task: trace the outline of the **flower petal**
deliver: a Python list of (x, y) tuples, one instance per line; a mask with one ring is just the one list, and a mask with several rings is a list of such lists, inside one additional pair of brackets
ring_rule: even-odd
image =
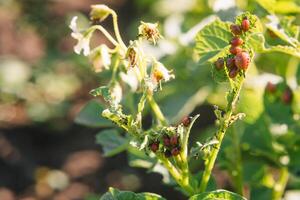
[(69, 27), (72, 31), (76, 33), (79, 32), (77, 26), (77, 22), (78, 16), (74, 16), (71, 21)]

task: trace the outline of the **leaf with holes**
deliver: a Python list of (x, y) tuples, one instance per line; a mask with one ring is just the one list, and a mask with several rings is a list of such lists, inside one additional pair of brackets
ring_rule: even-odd
[(214, 190), (216, 191), (207, 192), (200, 194), (195, 195), (190, 198), (189, 200), (245, 200), (247, 199), (235, 193), (224, 190)]
[(109, 191), (104, 194), (100, 199), (101, 200), (166, 200), (166, 199), (157, 194), (151, 193), (145, 192), (147, 193), (136, 193), (129, 191), (121, 191), (114, 188), (109, 188)]

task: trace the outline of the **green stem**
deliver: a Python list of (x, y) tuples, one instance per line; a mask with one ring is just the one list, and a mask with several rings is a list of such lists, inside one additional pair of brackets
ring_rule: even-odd
[(159, 123), (160, 123), (165, 126), (167, 125), (167, 122), (165, 117), (162, 112), (160, 108), (155, 101), (152, 95), (150, 94), (148, 94), (147, 97), (149, 103), (151, 108), (153, 111)]
[(236, 127), (237, 126), (233, 126), (232, 133), (232, 137), (234, 148), (236, 155), (235, 159), (233, 160), (235, 161), (234, 166), (236, 173), (237, 174), (233, 174), (233, 178), (234, 180), (237, 193), (243, 196), (243, 177), (242, 160), (241, 153), (239, 145), (239, 138), (237, 134)]
[(91, 34), (93, 31), (98, 30), (103, 33), (110, 42), (116, 46), (118, 46), (119, 45), (117, 41), (112, 37), (108, 31), (106, 31), (106, 29), (100, 25), (95, 25), (91, 27), (86, 31), (87, 34)]
[(162, 156), (157, 155), (158, 158), (163, 164), (164, 165), (175, 180), (189, 195), (193, 195), (194, 194), (194, 190), (190, 185), (190, 184), (185, 182), (181, 172), (176, 169), (170, 161)]
[(288, 169), (286, 167), (282, 167), (280, 170), (280, 175), (279, 180), (275, 183), (272, 196), (273, 196), (272, 200), (281, 200), (285, 190), (288, 180), (289, 176)]
[(119, 28), (118, 25), (118, 18), (116, 13), (114, 12), (116, 11), (111, 10), (111, 12), (113, 20), (113, 25), (115, 33), (117, 40), (122, 47), (122, 48), (127, 49), (126, 45), (124, 43), (120, 34)]
[(117, 59), (114, 64), (112, 71), (112, 77), (110, 83), (110, 85), (114, 84), (116, 80), (117, 76), (117, 72), (119, 65), (120, 61), (121, 60)]
[(213, 149), (211, 153), (207, 163), (206, 162), (205, 168), (200, 185), (199, 192), (203, 192), (206, 190), (208, 182), (210, 178), (211, 174), (213, 168), (218, 154), (224, 137), (227, 129), (229, 126), (230, 120), (232, 116), (234, 108), (238, 99), (240, 91), (241, 90), (244, 79), (243, 77), (242, 80), (231, 90), (232, 96), (230, 103), (229, 101), (228, 103), (225, 115), (221, 121), (220, 127), (216, 134), (216, 138), (218, 142)]
[(295, 87), (297, 84), (297, 75), (299, 63), (299, 59), (295, 58), (296, 57), (291, 57), (286, 68), (286, 72), (285, 76), (288, 84), (290, 85), (288, 86)]

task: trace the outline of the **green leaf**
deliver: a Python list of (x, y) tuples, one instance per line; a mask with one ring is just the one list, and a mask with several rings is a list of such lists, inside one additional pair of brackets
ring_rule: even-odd
[(101, 114), (104, 109), (104, 107), (100, 102), (95, 100), (91, 100), (84, 106), (76, 117), (75, 120), (76, 123), (87, 126), (94, 127), (112, 127), (113, 125), (110, 121), (102, 117)]
[(250, 193), (251, 199), (272, 199), (272, 189), (268, 187), (264, 186), (260, 186), (260, 187), (256, 185), (257, 186), (252, 187), (251, 190), (251, 195)]
[(235, 193), (224, 190), (214, 190), (216, 191), (201, 193), (203, 194), (198, 194), (191, 197), (189, 200), (245, 200), (247, 199)]
[(274, 14), (274, 6), (276, 2), (276, 0), (256, 0), (258, 4), (268, 12), (272, 14), (273, 12)]
[(106, 130), (102, 131), (96, 135), (96, 143), (102, 145), (104, 153), (104, 156), (112, 156), (117, 154), (127, 149), (129, 140), (123, 137), (114, 129), (108, 129), (110, 130)]
[(211, 69), (212, 76), (215, 81), (218, 82), (224, 82), (228, 81), (228, 71), (227, 67), (224, 66), (223, 68), (219, 70), (215, 68), (217, 67), (214, 66), (214, 64), (212, 64)]
[(238, 111), (246, 114), (246, 116), (244, 120), (245, 121), (249, 123), (254, 123), (260, 116), (264, 110), (263, 103), (263, 92), (261, 89), (251, 88), (245, 88), (241, 91), (239, 99), (239, 103), (237, 106)]
[(300, 11), (300, 6), (294, 1), (289, 1), (283, 0), (279, 1), (273, 0), (256, 0), (259, 5), (263, 8), (269, 13), (273, 14), (274, 12), (277, 13), (285, 14), (292, 13), (299, 13)]
[(232, 37), (232, 33), (230, 31), (230, 23), (228, 22), (223, 22), (219, 19), (216, 19), (215, 21), (209, 24), (199, 31), (199, 32), (196, 37), (196, 44), (195, 51), (199, 56), (199, 63), (202, 64), (208, 61), (212, 62), (218, 58), (223, 56), (227, 54), (229, 47), (229, 41), (230, 41)]
[(274, 8), (276, 13), (286, 14), (291, 13), (300, 13), (300, 9), (299, 2), (297, 5), (296, 1), (287, 1), (281, 0), (283, 1), (277, 1)]
[(264, 52), (265, 48), (264, 43), (265, 45), (265, 39), (262, 33), (253, 33), (255, 34), (251, 34), (247, 41), (248, 46), (253, 49), (256, 53)]
[(296, 48), (299, 43), (297, 40), (297, 38), (299, 31), (299, 27), (292, 25), (294, 18), (288, 17), (284, 18), (280, 18), (275, 15), (268, 15), (267, 17), (269, 21), (269, 23), (267, 23), (264, 25), (282, 40), (286, 42), (292, 46)]
[(296, 48), (291, 46), (275, 45), (277, 46), (271, 46), (264, 51), (267, 52), (279, 52), (287, 54), (300, 58), (300, 48)]
[(109, 188), (109, 191), (104, 194), (100, 199), (101, 200), (165, 200), (165, 198), (164, 198), (159, 195), (152, 193), (144, 192), (146, 193), (136, 193), (129, 191), (121, 191), (114, 188)]

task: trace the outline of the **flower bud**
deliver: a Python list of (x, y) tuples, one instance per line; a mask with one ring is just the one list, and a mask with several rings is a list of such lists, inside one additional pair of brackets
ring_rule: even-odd
[(72, 31), (71, 36), (78, 41), (74, 48), (75, 53), (80, 54), (82, 50), (84, 52), (82, 53), (86, 56), (88, 56), (90, 53), (90, 45), (89, 45), (91, 34), (83, 34), (79, 29), (77, 25), (77, 21), (78, 17), (76, 16), (74, 16), (71, 21), (69, 26)]
[(96, 72), (100, 72), (104, 69), (102, 68), (108, 69), (111, 64), (111, 56), (109, 52), (109, 48), (105, 45), (103, 44), (101, 45), (95, 49), (93, 51), (90, 55), (90, 59), (93, 65), (95, 73)]
[(175, 76), (169, 72), (172, 72), (168, 70), (163, 64), (159, 62), (155, 62), (152, 73), (152, 79), (153, 79), (157, 82), (164, 80), (164, 81), (168, 81), (172, 78), (175, 78)]
[(161, 38), (160, 31), (159, 33), (158, 27), (158, 23), (149, 23), (141, 22), (141, 24), (138, 29), (139, 33), (139, 36), (143, 38), (156, 44), (156, 41)]
[(135, 67), (137, 63), (138, 59), (138, 57), (137, 48), (133, 46), (130, 46), (127, 51), (126, 54), (126, 58), (127, 58), (129, 63), (129, 67)]
[(122, 89), (119, 83), (117, 81), (111, 89), (112, 104), (113, 102), (116, 105), (120, 103), (122, 99)]
[(93, 5), (91, 6), (90, 19), (94, 21), (98, 21), (101, 22), (106, 19), (111, 12), (111, 10), (108, 6), (101, 4), (97, 4), (99, 5)]

